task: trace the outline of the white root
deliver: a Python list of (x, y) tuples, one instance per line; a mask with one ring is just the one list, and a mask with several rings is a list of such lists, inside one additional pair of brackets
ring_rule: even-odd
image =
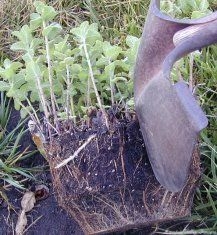
[(86, 146), (90, 143), (92, 139), (96, 137), (96, 134), (93, 134), (95, 135), (91, 135), (78, 149), (74, 152), (74, 154), (69, 157), (56, 166), (55, 169), (57, 169), (64, 166), (69, 162), (75, 158)]

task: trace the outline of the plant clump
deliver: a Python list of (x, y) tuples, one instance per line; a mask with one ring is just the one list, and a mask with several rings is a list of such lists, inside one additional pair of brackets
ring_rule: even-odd
[(36, 0), (34, 4), (36, 12), (32, 14), (29, 24), (25, 25), (18, 31), (12, 32), (17, 41), (10, 47), (17, 55), (16, 60), (5, 59), (0, 70), (0, 90), (4, 91), (8, 97), (13, 97), (15, 108), (21, 112), (21, 117), (30, 117), (29, 127), (33, 139), (39, 150), (46, 158), (50, 166), (55, 191), (59, 202), (78, 222), (86, 233), (100, 233), (112, 231), (123, 231), (129, 228), (134, 228), (189, 215), (195, 190), (201, 175), (199, 163), (199, 154), (195, 148), (187, 183), (183, 189), (177, 193), (168, 192), (156, 181), (147, 157), (137, 118), (133, 110), (133, 83), (132, 76), (139, 39), (134, 36), (127, 36), (125, 44), (121, 47), (117, 44), (112, 44), (104, 40), (98, 28), (100, 24), (84, 22), (77, 27), (70, 28), (68, 35), (65, 33), (61, 24), (54, 21), (57, 14), (54, 8)]
[[(108, 133), (104, 126), (100, 117), (97, 113), (91, 117), (90, 122), (92, 124), (85, 123), (75, 126), (71, 121), (62, 125), (62, 135), (52, 141), (46, 148), (47, 153), (46, 158), (48, 160), (53, 178), (53, 183), (56, 193), (58, 201), (62, 207), (72, 215), (74, 219), (78, 222), (85, 234), (100, 234), (112, 232), (123, 232), (130, 229), (148, 226), (151, 224), (173, 220), (184, 217), (190, 214), (192, 204), (195, 191), (199, 181), (201, 173), (200, 168), (199, 154), (197, 148), (195, 149), (187, 183), (181, 191), (176, 193), (172, 193), (166, 190), (159, 184), (154, 175), (150, 164), (148, 160), (143, 140), (138, 121), (133, 114), (127, 117), (121, 112), (114, 113), (110, 111), (109, 123), (110, 129)], [(74, 153), (87, 142), (87, 145), (75, 157)], [(67, 164), (62, 164), (65, 160), (71, 158)]]
[(21, 111), (22, 118), (27, 115), (41, 127), (37, 111), (43, 112), (45, 120), (48, 126), (50, 138), (52, 131), (59, 133), (58, 120), (73, 119), (75, 123), (78, 117), (83, 118), (90, 107), (99, 107), (105, 117), (105, 107), (113, 105), (120, 104), (126, 108), (132, 106), (132, 86), (133, 88), (132, 76), (133, 66), (138, 45), (139, 39), (129, 35), (126, 40), (127, 49), (123, 49), (119, 46), (113, 45), (103, 39), (99, 32), (96, 24), (91, 24), (84, 22), (78, 27), (71, 29), (70, 34), (63, 35), (63, 30), (61, 25), (53, 21), (57, 13), (52, 7), (48, 6), (41, 2), (35, 1), (36, 12), (31, 15), (30, 24), (22, 27), (20, 31), (13, 32), (13, 35), (19, 40), (11, 46), (11, 50), (19, 52), (19, 60), (13, 61), (6, 59), (0, 69), (0, 75), (2, 79), (0, 82), (0, 89), (6, 92), (7, 96), (13, 97), (15, 108)]

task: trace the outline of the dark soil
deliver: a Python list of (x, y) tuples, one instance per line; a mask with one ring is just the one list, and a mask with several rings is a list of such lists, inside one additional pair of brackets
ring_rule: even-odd
[[(63, 122), (62, 134), (53, 140), (50, 144), (46, 146), (46, 157), (49, 163), (53, 179), (54, 190), (57, 194), (59, 204), (75, 218), (86, 234), (102, 234), (110, 232), (123, 232), (130, 229), (147, 226), (164, 221), (174, 220), (189, 215), (196, 186), (200, 177), (200, 163), (199, 156), (196, 146), (193, 156), (188, 181), (184, 188), (179, 193), (172, 193), (165, 190), (156, 180), (147, 157), (143, 139), (139, 128), (139, 124), (135, 116), (127, 118), (123, 115), (109, 117), (109, 130), (107, 130), (100, 115), (96, 114), (96, 117), (91, 117), (90, 121), (79, 126), (75, 126), (70, 122)], [(62, 161), (72, 155), (92, 135), (96, 136), (73, 160), (66, 165), (58, 169), (55, 167)]]
[[(53, 192), (51, 191), (48, 198), (44, 200), (37, 202), (33, 210), (27, 214), (28, 222), (27, 228), (31, 226), (25, 233), (27, 235), (63, 235), (68, 234), (83, 235), (83, 231), (79, 228), (78, 224), (67, 215), (66, 211), (59, 207), (54, 196)], [(8, 211), (6, 204), (2, 205), (0, 208), (0, 235), (12, 235), (16, 225), (19, 211), (20, 211), (20, 201), (22, 197), (22, 194), (16, 190), (13, 190), (8, 193), (9, 199), (11, 204), (15, 207), (16, 213), (12, 211)], [(49, 188), (52, 190), (52, 187)]]
[[(35, 184), (44, 184), (50, 189), (49, 195), (46, 199), (37, 201), (35, 206), (32, 211), (28, 212), (28, 223), (27, 227), (31, 225), (31, 227), (26, 231), (25, 235), (61, 235), (70, 234), (83, 235), (83, 233), (76, 221), (75, 221), (68, 215), (66, 211), (61, 208), (58, 204), (55, 198), (53, 191), (52, 180), (47, 164), (46, 160), (38, 153), (29, 159), (22, 162), (22, 167), (32, 167), (36, 166), (45, 170), (36, 173), (37, 182), (28, 182), (26, 186), (30, 190), (34, 188)], [(10, 191), (6, 192), (10, 203), (13, 209), (9, 209), (8, 205), (0, 197), (0, 235), (9, 235), (14, 234), (14, 232), (18, 217), (18, 213), (20, 212), (21, 208), (20, 202), (24, 193), (11, 187)], [(27, 132), (21, 142), (20, 152), (28, 146), (34, 151), (36, 147), (31, 139), (31, 135)], [(9, 131), (13, 129), (17, 124), (20, 118), (19, 116), (19, 112), (13, 111), (8, 127)]]
[[(46, 169), (47, 163), (41, 155), (37, 154), (32, 158), (23, 163), (25, 167), (34, 166), (43, 166), (44, 171), (37, 173), (38, 182), (29, 182), (26, 188), (33, 189), (34, 184), (42, 183), (48, 186), (50, 190), (49, 196), (45, 199), (37, 202), (33, 210), (28, 213), (28, 226), (32, 225), (25, 234), (33, 235), (46, 234), (73, 234), (96, 233), (101, 232), (107, 234), (121, 234), (128, 230), (127, 234), (155, 234), (153, 224), (159, 223), (163, 221), (171, 221), (184, 216), (189, 215), (195, 190), (200, 173), (198, 154), (196, 150), (192, 160), (188, 183), (180, 193), (173, 194), (164, 190), (155, 179), (147, 157), (143, 141), (136, 118), (114, 117), (110, 121), (110, 128), (108, 132), (102, 122), (94, 116), (88, 124), (84, 123), (76, 127), (71, 123), (64, 123), (62, 127), (62, 134), (53, 140), (52, 144), (46, 147), (48, 160), (51, 172)], [(23, 194), (15, 189), (7, 192), (10, 203), (14, 206), (15, 212), (8, 209), (5, 203), (0, 204), (0, 235), (13, 234), (20, 209), (20, 202)], [(72, 162), (59, 169), (54, 169), (57, 164), (74, 153), (91, 134), (96, 134), (96, 138), (87, 145)], [(35, 147), (28, 132), (22, 141), (22, 149), (29, 145), (34, 149)], [(19, 118), (18, 112), (13, 112), (9, 127), (13, 130)]]

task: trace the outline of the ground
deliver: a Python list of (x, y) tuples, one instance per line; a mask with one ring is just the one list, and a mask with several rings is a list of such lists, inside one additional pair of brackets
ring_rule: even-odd
[[(46, 167), (47, 163), (45, 159), (38, 153), (24, 163), (25, 166), (42, 166), (45, 170), (37, 174), (38, 185), (40, 183), (45, 184), (50, 189), (49, 195), (46, 199), (38, 201), (32, 211), (28, 212), (28, 223), (27, 227), (30, 226), (30, 228), (24, 233), (30, 235), (47, 234), (51, 235), (68, 234), (74, 234), (79, 235), (83, 233), (78, 225), (58, 204), (55, 198), (52, 185), (52, 181), (50, 173)], [(7, 194), (9, 198), (9, 202), (14, 206), (15, 212), (12, 210), (9, 211), (6, 203), (0, 200), (0, 235), (13, 234), (17, 220), (19, 212), (21, 208), (20, 202), (23, 195), (20, 190), (12, 188)], [(22, 140), (22, 149), (25, 149), (26, 146), (30, 146), (31, 149), (36, 149), (29, 133), (28, 132)], [(8, 128), (9, 130), (13, 129), (16, 125), (19, 118), (19, 112), (13, 111), (11, 117), (10, 122)], [(32, 189), (35, 183), (29, 182), (26, 188)]]
[[(40, 235), (38, 234), (61, 235), (70, 234), (83, 235), (83, 232), (75, 221), (71, 219), (69, 215), (60, 207), (58, 205), (55, 198), (53, 193), (51, 192), (48, 198), (42, 201), (39, 201), (31, 212), (28, 213), (28, 223), (27, 228), (26, 235)], [(8, 211), (6, 206), (0, 209), (0, 225), (1, 223), (0, 232), (1, 235), (12, 234), (16, 224), (17, 220), (17, 214)], [(19, 212), (20, 210), (20, 202), (22, 195), (18, 191), (14, 190), (10, 195), (10, 200), (13, 205), (16, 205), (16, 211)], [(32, 226), (29, 228), (28, 230), (28, 226)]]
[[(104, 234), (123, 234), (123, 230), (128, 230), (127, 234), (153, 234), (153, 228), (149, 227), (139, 230), (135, 230), (135, 228), (142, 227), (153, 221), (158, 222), (170, 219), (176, 219), (189, 214), (195, 189), (195, 180), (198, 181), (198, 164), (191, 164), (193, 165), (188, 183), (181, 193), (175, 194), (169, 193), (163, 189), (155, 179), (147, 157), (138, 122), (136, 118), (127, 119), (120, 116), (112, 116), (110, 119), (111, 129), (108, 133), (97, 116), (90, 120), (91, 126), (82, 125), (78, 128), (69, 123), (64, 126), (62, 135), (54, 140), (47, 148), (48, 152), (47, 158), (51, 172), (48, 169), (46, 160), (38, 153), (32, 158), (22, 163), (27, 166), (42, 166), (44, 170), (37, 174), (37, 183), (29, 182), (26, 188), (33, 190), (34, 184), (43, 183), (49, 188), (50, 192), (48, 197), (43, 200), (38, 201), (32, 211), (28, 212), (28, 225), (26, 234), (32, 235), (45, 234), (53, 235), (58, 234), (74, 234), (78, 235), (83, 234), (82, 230), (90, 233), (95, 232), (104, 232)], [(0, 222), (2, 226), (0, 229), (0, 234), (13, 234), (20, 208), (20, 202), (23, 194), (13, 188), (8, 194), (10, 203), (14, 206), (16, 213), (7, 210), (7, 206), (3, 203), (0, 208)], [(97, 136), (81, 154), (68, 164), (58, 170), (54, 168), (61, 160), (73, 154), (77, 149), (87, 138), (94, 134)], [(22, 149), (29, 145), (33, 148), (35, 148), (34, 144), (28, 132), (22, 140)], [(9, 126), (12, 130), (18, 119), (18, 112), (13, 112)], [(72, 215), (74, 219), (69, 216), (67, 212)], [(58, 206), (59, 203), (62, 207)]]

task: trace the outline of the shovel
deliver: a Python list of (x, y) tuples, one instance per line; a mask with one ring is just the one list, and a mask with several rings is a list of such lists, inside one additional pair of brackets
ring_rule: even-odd
[(160, 0), (152, 0), (150, 6), (142, 36), (135, 67), (134, 80), (135, 106), (150, 162), (155, 175), (160, 184), (170, 191), (175, 192), (180, 191), (185, 184), (188, 176), (192, 156), (197, 140), (199, 132), (208, 125), (208, 120), (192, 94), (186, 83), (181, 81), (174, 84), (170, 81), (170, 72), (174, 63), (179, 59), (189, 53), (217, 42), (217, 11), (203, 18), (192, 20), (185, 19), (181, 20), (172, 18), (167, 15), (162, 13), (159, 8)]

